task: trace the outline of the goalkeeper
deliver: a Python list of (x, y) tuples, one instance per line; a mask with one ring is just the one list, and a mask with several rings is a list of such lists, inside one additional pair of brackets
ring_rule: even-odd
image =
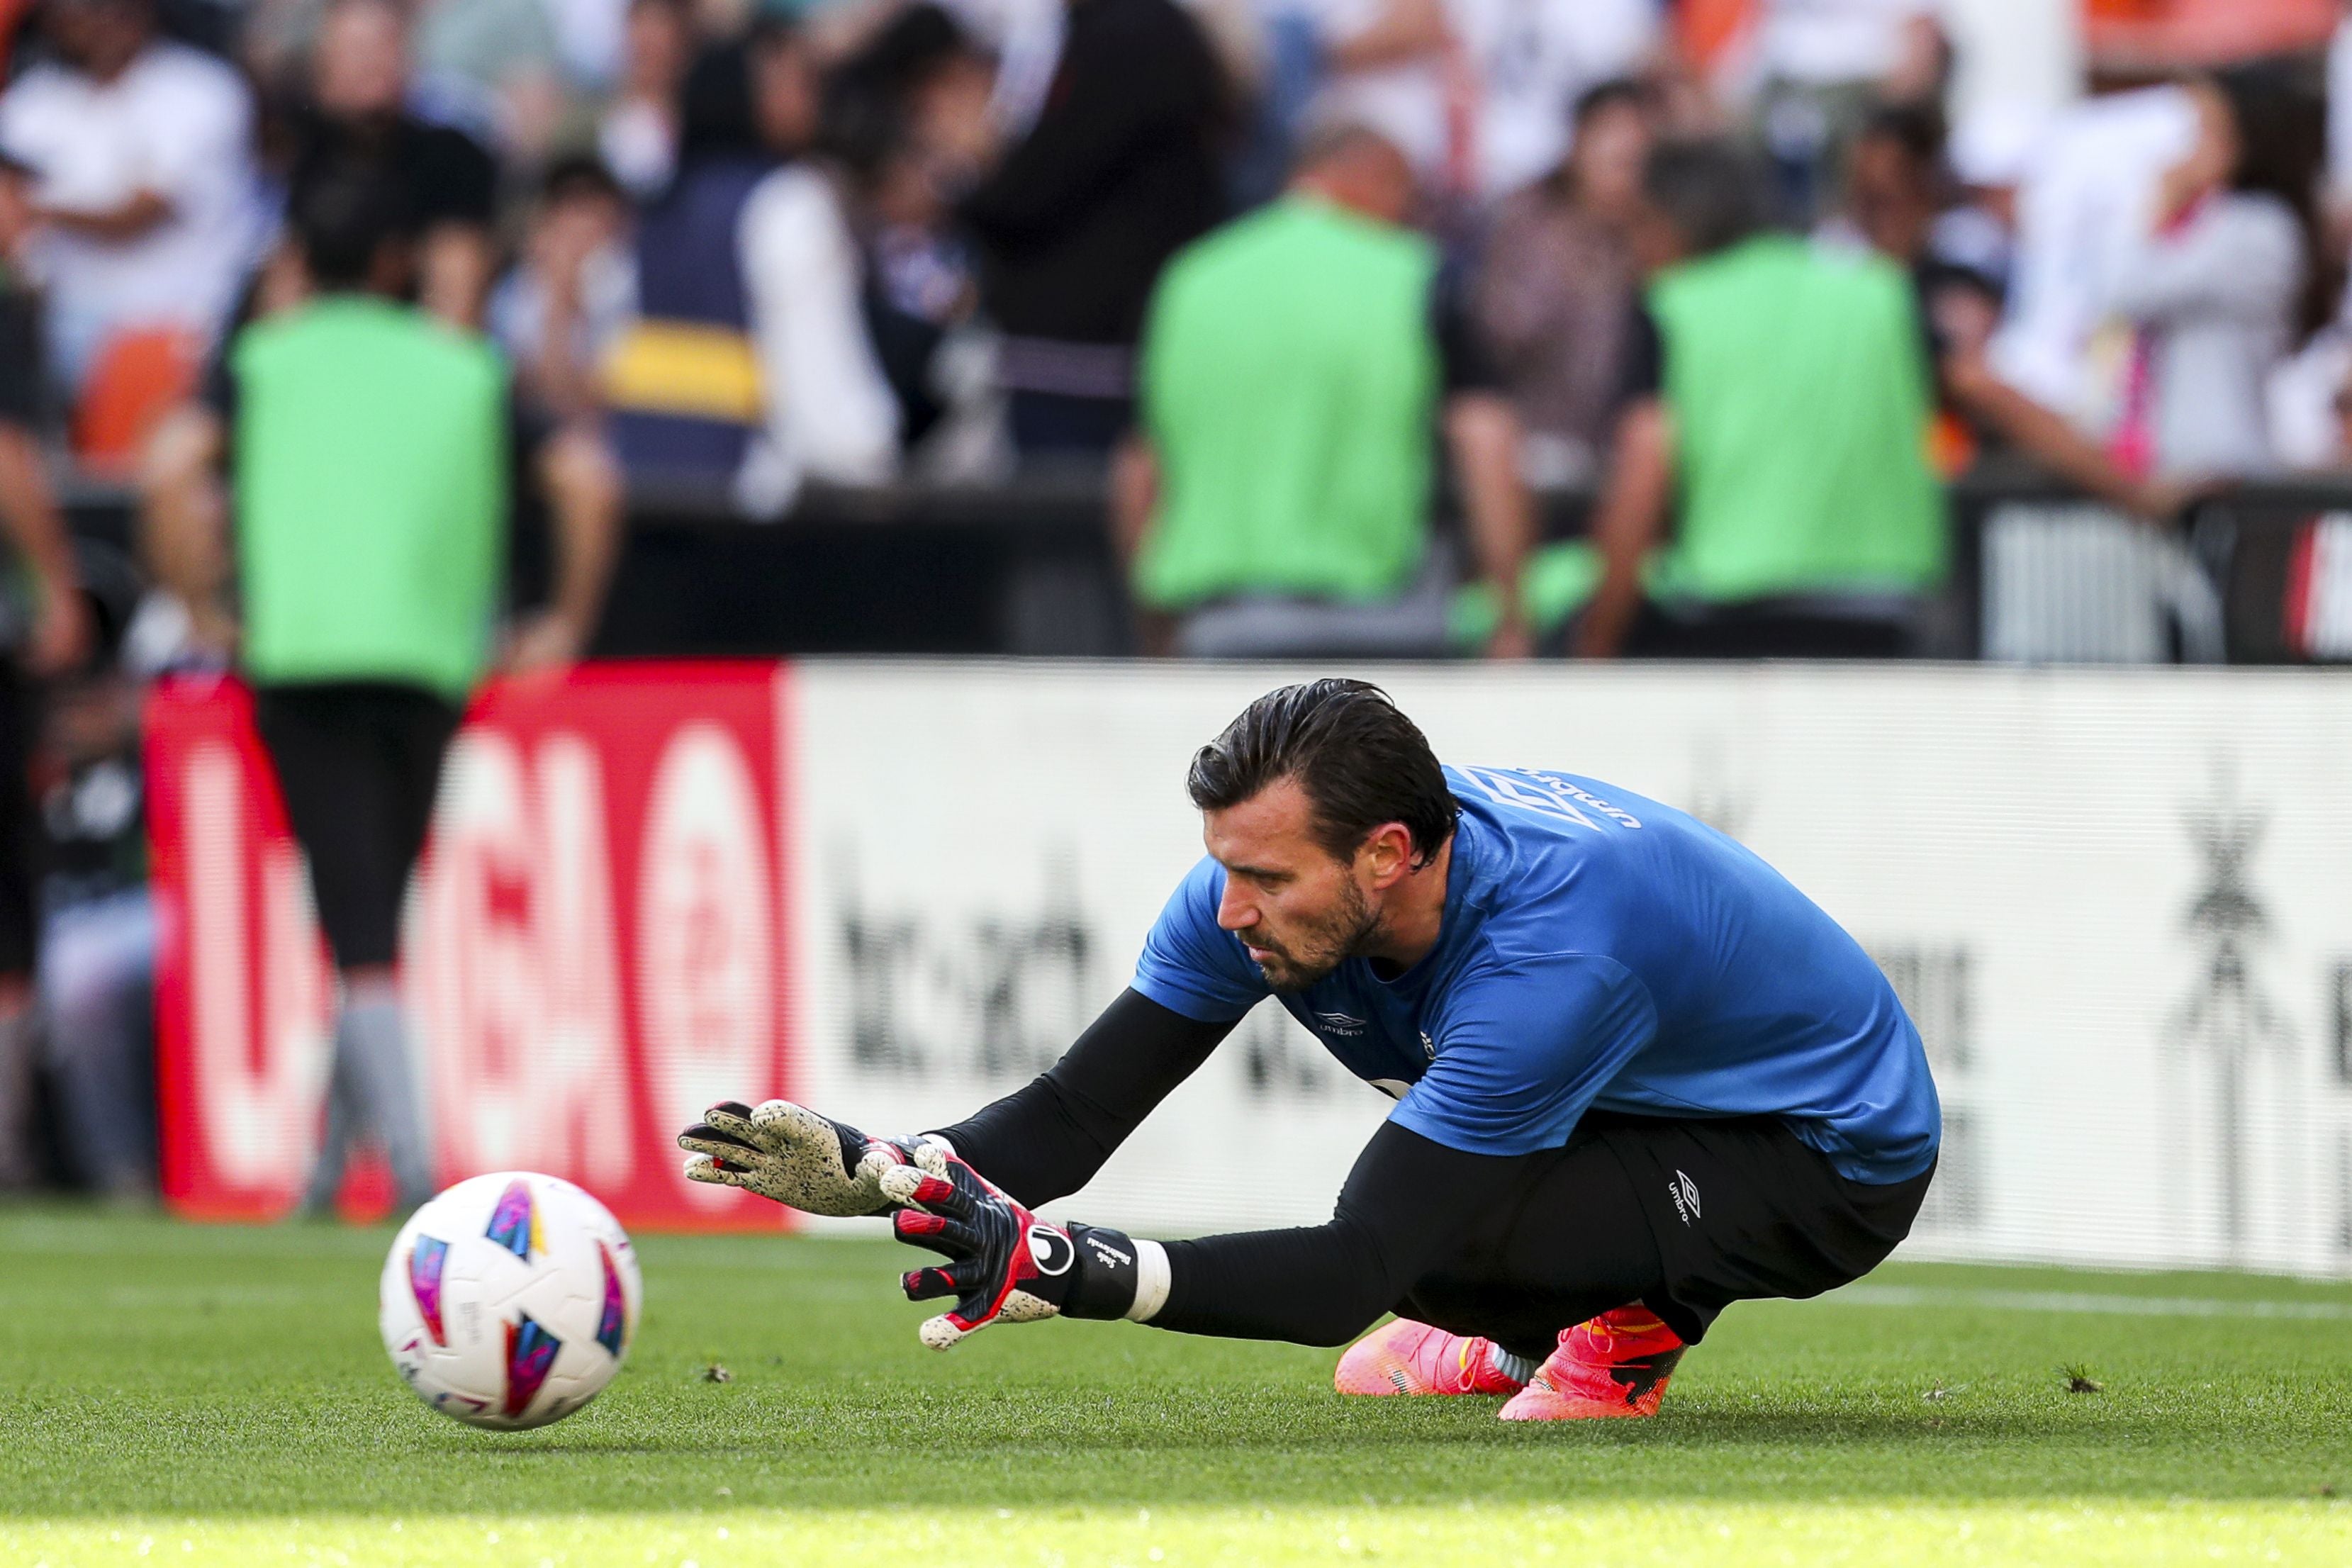
[[(1178, 1331), (1342, 1345), (1337, 1386), (1349, 1394), (1507, 1394), (1505, 1420), (1654, 1415), (1676, 1361), (1733, 1300), (1813, 1295), (1866, 1274), (1906, 1235), (1927, 1192), (1939, 1144), (1939, 1109), (1919, 1037), (1885, 977), (1852, 937), (1750, 851), (1684, 814), (1586, 777), (1495, 768), (1443, 769), (1418, 729), (1376, 687), (1328, 679), (1268, 693), (1195, 755), (1188, 783), (1209, 854), (1181, 883), (1146, 942), (1133, 984), (1043, 1077), (957, 1124), (913, 1138), (877, 1140), (788, 1102), (719, 1105), (680, 1137), (693, 1178), (738, 1186), (816, 1214), (890, 1214), (896, 1235), (940, 1258), (903, 1277), (909, 1297), (954, 1301), (922, 1331), (940, 1349), (995, 1321), (1121, 1317)], [(1351, 1071), (1398, 1100), (1351, 1170), (1328, 1224), (1164, 1243), (1036, 1218), (1034, 1209), (1080, 1190), (1142, 1120), (1271, 993)]]

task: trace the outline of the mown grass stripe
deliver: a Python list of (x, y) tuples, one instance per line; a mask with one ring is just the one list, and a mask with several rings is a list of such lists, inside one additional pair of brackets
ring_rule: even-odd
[(1873, 1284), (1867, 1282), (1848, 1286), (1822, 1299), (1833, 1304), (1909, 1309), (1969, 1307), (2011, 1311), (2109, 1314), (2173, 1318), (2237, 1318), (2352, 1321), (2352, 1302), (2139, 1296), (2110, 1293), (2004, 1290)]

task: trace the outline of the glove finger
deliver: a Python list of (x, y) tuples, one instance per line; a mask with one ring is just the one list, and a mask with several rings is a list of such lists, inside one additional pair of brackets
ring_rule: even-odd
[(919, 1339), (929, 1348), (942, 1352), (952, 1349), (973, 1331), (960, 1327), (951, 1315), (943, 1314), (928, 1320), (919, 1328)]
[(975, 1207), (973, 1197), (956, 1182), (929, 1173), (914, 1165), (894, 1165), (883, 1170), (877, 1184), (883, 1196), (897, 1204), (918, 1205), (931, 1213), (959, 1219), (970, 1219)]
[(961, 1296), (965, 1289), (957, 1280), (954, 1268), (927, 1267), (905, 1273), (901, 1279), (902, 1290), (908, 1300), (916, 1301)]
[(982, 1240), (970, 1226), (918, 1209), (900, 1209), (892, 1215), (894, 1237), (899, 1241), (941, 1254), (951, 1258), (970, 1258), (982, 1250)]
[(1012, 1293), (1008, 1282), (974, 1280), (968, 1283), (967, 1289), (946, 1316), (953, 1324), (968, 1333), (987, 1326), (997, 1318), (1005, 1298)]
[(747, 1166), (764, 1157), (764, 1152), (755, 1145), (707, 1123), (698, 1123), (681, 1131), (677, 1138), (677, 1147), (691, 1152), (699, 1152), (723, 1162)]
[(685, 1162), (684, 1173), (688, 1180), (712, 1184), (721, 1184), (751, 1191), (751, 1173), (712, 1159), (709, 1154), (695, 1153)]
[(1041, 1321), (1061, 1315), (1060, 1308), (1043, 1298), (1021, 1289), (1015, 1289), (1005, 1298), (992, 1321), (1007, 1323), (1019, 1323)]
[(706, 1110), (702, 1124), (725, 1136), (756, 1148), (765, 1148), (751, 1112), (734, 1101), (723, 1101), (710, 1107)]
[(885, 1171), (909, 1163), (898, 1147), (885, 1141), (869, 1139), (865, 1144), (856, 1164), (855, 1173), (858, 1179), (877, 1181)]

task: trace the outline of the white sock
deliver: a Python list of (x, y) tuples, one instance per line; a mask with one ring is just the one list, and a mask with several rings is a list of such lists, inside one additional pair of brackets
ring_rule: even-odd
[(348, 1054), (355, 1106), (384, 1147), (403, 1206), (423, 1202), (434, 1193), (430, 1146), (398, 992), (388, 985), (352, 986), (346, 994), (339, 1025), (338, 1048)]

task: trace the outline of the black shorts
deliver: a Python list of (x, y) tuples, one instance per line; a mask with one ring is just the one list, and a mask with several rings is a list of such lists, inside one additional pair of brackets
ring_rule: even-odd
[(458, 708), (422, 688), (374, 682), (266, 686), (256, 690), (256, 725), (276, 770), (290, 830), (307, 856), (318, 914), (331, 952), (340, 968), (389, 964), (395, 960), (406, 885), (428, 830), (444, 756), (461, 715)]
[(1664, 1120), (1594, 1112), (1586, 1115), (1571, 1140), (1466, 1237), (1462, 1249), (1419, 1282), (1397, 1312), (1456, 1332), (1486, 1335), (1521, 1355), (1548, 1354), (1559, 1331), (1616, 1307), (1642, 1302), (1687, 1342), (1697, 1342), (1727, 1304), (1743, 1299), (1811, 1297), (1851, 1281), (1873, 1269), (1909, 1233), (1934, 1173), (1884, 1186), (1848, 1180), (1779, 1118)]

